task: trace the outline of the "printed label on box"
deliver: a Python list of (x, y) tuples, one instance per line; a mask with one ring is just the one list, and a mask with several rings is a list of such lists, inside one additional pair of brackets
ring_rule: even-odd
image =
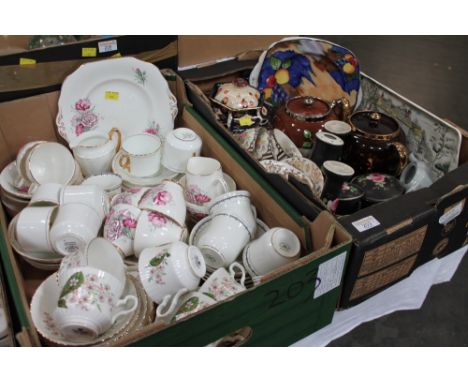
[(359, 232), (363, 232), (373, 228), (380, 225), (380, 222), (372, 216), (371, 215), (366, 217), (352, 223), (352, 224)]
[(115, 100), (115, 101), (119, 99), (119, 92), (111, 91), (106, 91), (105, 94), (105, 99), (108, 100)]
[(319, 297), (340, 285), (343, 271), (346, 259), (346, 252), (343, 253), (321, 264), (318, 269), (317, 278), (320, 283), (315, 290), (314, 295), (314, 299)]
[(97, 49), (94, 47), (83, 47), (82, 50), (82, 57), (96, 57), (97, 53)]
[(102, 41), (98, 43), (99, 53), (102, 53), (116, 51), (117, 49), (117, 41), (115, 40), (110, 40), (108, 41)]
[(27, 58), (20, 58), (19, 61), (19, 65), (23, 66), (24, 65), (31, 65), (36, 64), (36, 60), (35, 59)]
[(463, 210), (465, 200), (462, 200), (454, 206), (449, 209), (440, 217), (439, 222), (441, 225), (445, 225), (460, 215)]

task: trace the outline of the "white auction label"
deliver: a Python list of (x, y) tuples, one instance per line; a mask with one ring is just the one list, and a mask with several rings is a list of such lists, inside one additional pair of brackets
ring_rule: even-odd
[(445, 225), (460, 215), (463, 209), (464, 204), (464, 200), (462, 200), (447, 212), (442, 215), (439, 220), (439, 224)]
[(117, 49), (117, 41), (115, 40), (109, 40), (107, 41), (102, 41), (98, 43), (99, 53), (102, 53), (116, 51)]
[(371, 215), (356, 221), (351, 224), (360, 232), (363, 232), (373, 228), (380, 225), (380, 222)]
[(335, 288), (339, 286), (341, 282), (344, 267), (346, 259), (346, 252), (343, 252), (335, 257), (319, 265), (317, 276), (319, 283), (318, 287), (314, 290), (314, 299), (317, 298)]

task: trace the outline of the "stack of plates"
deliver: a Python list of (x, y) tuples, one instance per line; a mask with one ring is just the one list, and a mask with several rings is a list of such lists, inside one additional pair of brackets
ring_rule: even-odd
[(0, 197), (7, 213), (10, 217), (14, 216), (27, 206), (31, 198), (29, 191), (30, 190), (25, 188), (19, 189), (14, 186), (14, 182), (19, 176), (16, 165), (15, 161), (5, 167), (0, 174)]

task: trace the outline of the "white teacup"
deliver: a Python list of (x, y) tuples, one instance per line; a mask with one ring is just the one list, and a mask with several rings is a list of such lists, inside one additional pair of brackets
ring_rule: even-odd
[(186, 184), (185, 193), (185, 197), (188, 202), (198, 205), (209, 205), (210, 202), (218, 196), (229, 191), (229, 186), (224, 179), (220, 162), (213, 158), (201, 157), (192, 157), (187, 162), (186, 175), (185, 180)]
[[(88, 338), (92, 339), (107, 331), (118, 318), (134, 311), (138, 305), (138, 300), (135, 296), (129, 295), (121, 299), (115, 294), (115, 290), (120, 288), (120, 282), (111, 275), (105, 272), (88, 267), (78, 268), (69, 278), (62, 289), (57, 303), (57, 307), (53, 313), (53, 317), (59, 329), (64, 337), (69, 340)], [(122, 310), (119, 308), (128, 304), (130, 302), (133, 304), (130, 308)]]
[(103, 189), (106, 193), (109, 198), (112, 198), (122, 192), (122, 178), (118, 175), (111, 173), (106, 173), (104, 174), (91, 176), (85, 179), (81, 184), (84, 185), (95, 185)]
[(194, 314), (216, 303), (216, 300), (205, 294), (198, 292), (192, 292), (183, 296), (182, 302), (178, 305), (177, 309), (174, 313), (173, 321), (177, 321)]
[(79, 204), (72, 203), (59, 206), (57, 215), (53, 224), (50, 230), (50, 238), (51, 244), (56, 252), (64, 256), (71, 255), (79, 251), (83, 251), (88, 243), (97, 236), (102, 222), (101, 218), (97, 212), (86, 204)]
[(209, 223), (207, 228), (200, 236), (195, 244), (199, 247), (209, 268), (214, 269), (228, 266), (235, 261), (245, 246), (253, 237), (248, 228), (240, 219), (235, 216), (227, 214), (216, 214)]
[(300, 257), (301, 244), (297, 236), (290, 230), (283, 228), (272, 228), (257, 239), (249, 243), (244, 249), (242, 258), (243, 264), (247, 271), (252, 277), (256, 277), (264, 275), (284, 265), (296, 260)]
[(198, 248), (194, 246), (189, 246), (182, 242), (173, 242), (173, 243), (157, 247), (148, 248), (142, 251), (139, 258), (138, 265), (139, 277), (146, 292), (151, 299), (157, 303), (160, 304), (166, 296), (171, 296), (183, 288), (189, 290), (193, 290), (197, 289), (201, 279), (206, 273), (206, 266), (202, 255)]
[(141, 199), (146, 192), (150, 188), (144, 187), (131, 187), (124, 192), (117, 195), (113, 197), (111, 201), (111, 205), (114, 206), (118, 204), (128, 204), (138, 208)]
[(25, 252), (53, 252), (49, 234), (50, 226), (57, 213), (57, 208), (54, 206), (49, 206), (47, 207), (28, 207), (22, 210), (18, 216), (16, 227), (16, 237), (18, 242)]
[(120, 283), (120, 288), (116, 286), (115, 292), (116, 296), (121, 296), (124, 289), (126, 280), (125, 265), (121, 256), (117, 249), (106, 239), (99, 237), (92, 240), (87, 246), (84, 252), (79, 252), (73, 255), (67, 256), (62, 259), (58, 273), (58, 283), (62, 288), (71, 275), (76, 272), (76, 268), (89, 267), (104, 271), (115, 277)]
[(29, 156), (26, 166), (29, 172), (29, 180), (33, 183), (41, 184), (48, 183), (57, 183), (65, 185), (71, 183), (75, 174), (76, 166), (75, 160), (69, 150), (64, 146), (55, 142), (45, 142), (37, 145), (33, 148)]
[(177, 241), (185, 241), (188, 234), (187, 228), (184, 226), (180, 226), (179, 224), (168, 217), (158, 212), (144, 210), (146, 211), (142, 211), (137, 223), (134, 240), (134, 254), (138, 257), (142, 251), (146, 248), (158, 246)]
[[(121, 142), (121, 134), (120, 130), (116, 128), (112, 128), (109, 132), (107, 136), (103, 134), (94, 133), (83, 135), (83, 138), (72, 147), (74, 155), (80, 166), (84, 175), (87, 176), (103, 174), (110, 171), (113, 157), (120, 150)], [(113, 135), (117, 135), (117, 139), (113, 140)]]
[(161, 141), (159, 137), (151, 134), (137, 134), (129, 137), (123, 142), (119, 160), (120, 166), (132, 176), (139, 177), (148, 177), (154, 175), (159, 171), (161, 158)]
[(157, 186), (149, 189), (144, 195), (140, 201), (139, 208), (158, 212), (172, 219), (181, 226), (185, 226), (186, 210), (186, 205), (183, 192), (183, 188), (177, 183), (170, 181), (165, 181)]
[[(200, 288), (199, 292), (211, 297), (217, 301), (221, 301), (246, 290), (244, 283), (245, 283), (245, 269), (241, 264), (234, 262), (229, 267), (229, 272), (224, 268), (220, 268), (213, 272)], [(241, 275), (240, 284), (235, 280), (236, 268), (240, 271)]]
[(256, 228), (256, 214), (255, 209), (250, 202), (250, 192), (243, 190), (228, 192), (216, 198), (212, 203), (209, 209), (209, 213), (212, 215), (224, 213), (238, 218), (247, 226), (252, 238), (254, 236)]
[(172, 171), (181, 173), (185, 172), (188, 160), (192, 157), (199, 156), (201, 151), (202, 141), (200, 137), (191, 129), (181, 127), (169, 132), (166, 137), (163, 147), (163, 151), (162, 164), (168, 169)]
[(103, 189), (95, 185), (74, 185), (72, 186), (67, 186), (62, 189), (60, 193), (60, 204), (63, 205), (72, 203), (77, 204), (84, 204), (90, 207), (96, 211), (100, 217), (102, 222), (109, 210), (109, 199)]
[(45, 183), (41, 185), (35, 185), (30, 188), (32, 195), (29, 205), (32, 206), (39, 206), (56, 205), (60, 204), (60, 193), (63, 187), (63, 185), (56, 183)]
[(108, 215), (104, 224), (103, 234), (104, 238), (110, 241), (116, 248), (120, 250), (123, 256), (130, 256), (134, 254), (133, 245), (138, 219), (141, 213), (140, 209), (129, 204), (117, 204), (112, 207)]
[[(20, 148), (17, 154), (16, 159), (16, 167), (18, 172), (19, 178), (24, 180), (30, 183), (32, 178), (29, 172), (29, 167), (28, 169), (27, 164), (33, 148), (39, 144), (46, 142), (44, 141), (33, 141), (27, 143)], [(15, 185), (17, 188), (16, 184)]]

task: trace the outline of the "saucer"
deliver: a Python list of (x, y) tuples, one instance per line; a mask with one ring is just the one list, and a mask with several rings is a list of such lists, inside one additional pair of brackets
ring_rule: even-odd
[(29, 190), (20, 190), (13, 186), (15, 180), (18, 176), (16, 161), (13, 161), (8, 165), (4, 168), (0, 174), (0, 185), (5, 194), (13, 196), (17, 198), (29, 200), (32, 196), (29, 192)]
[(120, 154), (116, 154), (112, 162), (112, 171), (121, 177), (124, 184), (124, 186), (135, 186), (140, 187), (151, 186), (155, 186), (161, 183), (162, 181), (172, 179), (178, 175), (178, 173), (167, 169), (161, 165), (160, 170), (155, 175), (147, 177), (137, 177), (129, 175), (120, 165), (119, 160), (121, 156)]
[[(91, 341), (75, 342), (70, 341), (64, 338), (56, 326), (53, 316), (61, 290), (57, 283), (57, 272), (45, 279), (35, 292), (31, 301), (31, 313), (33, 322), (37, 330), (44, 339), (53, 345), (72, 346), (89, 346), (107, 341), (115, 337), (125, 329), (127, 328), (134, 317), (136, 311), (125, 316), (119, 317), (111, 328), (107, 331)], [(141, 297), (137, 292), (136, 284), (133, 278), (128, 277), (123, 295), (131, 295), (137, 297)], [(137, 304), (141, 306), (141, 298)]]
[(9, 241), (15, 252), (24, 258), (24, 260), (34, 267), (41, 269), (48, 270), (53, 270), (58, 269), (59, 265), (63, 258), (64, 257), (60, 255), (52, 252), (26, 252), (22, 249), (20, 244), (17, 242), (15, 233), (18, 216), (15, 216), (10, 223), (8, 230), (8, 235)]
[(300, 151), (292, 141), (285, 133), (280, 130), (274, 128), (273, 133), (274, 139), (283, 151), (288, 157), (295, 157), (302, 158), (302, 154)]
[(309, 159), (300, 157), (301, 158), (296, 157), (292, 158), (284, 159), (284, 162), (294, 167), (302, 172), (311, 182), (313, 186), (312, 191), (315, 196), (319, 199), (323, 190), (324, 184), (324, 177), (322, 172), (318, 166), (314, 162)]

